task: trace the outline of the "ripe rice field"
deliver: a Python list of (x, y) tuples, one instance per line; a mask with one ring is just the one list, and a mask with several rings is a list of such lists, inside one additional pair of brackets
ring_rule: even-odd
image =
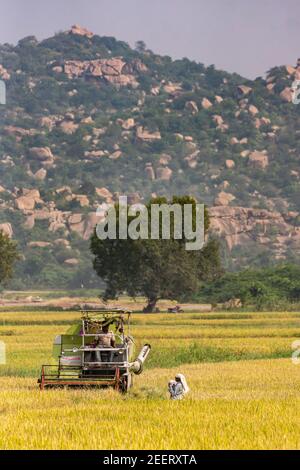
[[(36, 383), (41, 364), (53, 362), (51, 358), (53, 337), (66, 331), (69, 325), (81, 316), (79, 312), (0, 312), (0, 340), (6, 343), (7, 365), (0, 365), (0, 449), (155, 449), (300, 449), (300, 367), (292, 363), (292, 343), (300, 337), (300, 313), (208, 313), (133, 315), (131, 330), (138, 348), (147, 341), (153, 346), (143, 374), (134, 378), (134, 387), (126, 397), (112, 390), (60, 389), (40, 392)], [(190, 394), (182, 401), (168, 400), (167, 383), (179, 372), (184, 373), (191, 389)]]

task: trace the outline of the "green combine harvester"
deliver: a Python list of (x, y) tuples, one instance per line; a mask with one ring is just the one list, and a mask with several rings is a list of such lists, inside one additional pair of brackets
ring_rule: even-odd
[[(133, 374), (141, 374), (143, 370), (143, 365), (151, 350), (150, 344), (145, 344), (135, 360), (135, 344), (133, 338), (130, 334), (130, 319), (131, 313), (125, 310), (117, 309), (103, 310), (82, 311), (82, 316), (80, 321), (69, 329), (66, 334), (55, 337), (53, 348), (53, 357), (58, 361), (57, 365), (43, 365), (38, 383), (41, 389), (57, 387), (86, 387), (95, 386), (106, 387), (111, 386), (116, 390), (126, 393), (133, 385)], [(112, 345), (106, 342), (111, 341)]]

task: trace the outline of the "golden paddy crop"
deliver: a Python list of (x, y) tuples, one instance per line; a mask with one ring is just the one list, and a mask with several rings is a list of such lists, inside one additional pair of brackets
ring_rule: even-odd
[[(126, 397), (111, 390), (48, 390), (40, 393), (36, 383), (40, 365), (51, 360), (52, 342), (55, 335), (64, 332), (80, 314), (76, 312), (0, 312), (0, 340), (5, 342), (7, 351), (7, 364), (0, 366), (0, 449), (231, 449), (273, 449), (300, 448), (300, 367), (291, 362), (291, 345), (300, 335), (300, 316), (294, 313), (227, 313), (168, 315), (134, 315), (132, 329), (138, 346), (149, 340), (153, 349), (144, 373), (134, 379), (134, 387)], [(172, 402), (168, 399), (167, 382), (178, 372), (185, 374), (192, 390), (184, 401)]]

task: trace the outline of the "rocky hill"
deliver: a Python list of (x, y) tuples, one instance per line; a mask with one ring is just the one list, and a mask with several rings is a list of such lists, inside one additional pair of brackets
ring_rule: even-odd
[(40, 43), (33, 35), (23, 39), (16, 45), (0, 44), (0, 77), (7, 85), (7, 105), (1, 105), (0, 176), (0, 228), (18, 240), (22, 256), (13, 286), (68, 286), (91, 285), (96, 281), (91, 273), (88, 240), (96, 222), (95, 209), (100, 202), (114, 200), (121, 194), (129, 195), (129, 202), (146, 200), (152, 195), (192, 194), (211, 207), (211, 231), (223, 239), (225, 264), (231, 269), (253, 265), (263, 265), (286, 259), (295, 261), (300, 259), (300, 218), (298, 213), (300, 181), (300, 105), (293, 104), (292, 82), (300, 77), (300, 65), (275, 67), (265, 77), (253, 81), (184, 59), (173, 61), (170, 57), (156, 55), (140, 41), (135, 50), (111, 37), (100, 37), (77, 25)]

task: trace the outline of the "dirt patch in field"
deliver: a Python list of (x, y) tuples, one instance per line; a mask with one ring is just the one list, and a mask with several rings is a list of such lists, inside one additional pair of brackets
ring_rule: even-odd
[[(91, 309), (110, 308), (120, 308), (129, 310), (135, 312), (141, 312), (146, 304), (146, 299), (140, 298), (134, 300), (125, 296), (114, 302), (109, 302), (105, 304), (96, 298), (74, 297), (67, 297), (43, 299), (42, 293), (38, 296), (26, 296), (23, 294), (14, 298), (5, 298), (0, 299), (0, 307), (18, 308), (23, 307), (36, 309), (47, 308), (62, 310), (79, 310), (83, 308)], [(199, 304), (188, 303), (186, 304), (181, 304), (181, 309), (185, 312), (212, 312), (212, 306)], [(162, 300), (158, 302), (157, 307), (159, 311), (164, 312), (168, 310), (168, 308), (176, 306), (178, 302), (174, 302), (166, 300)]]

